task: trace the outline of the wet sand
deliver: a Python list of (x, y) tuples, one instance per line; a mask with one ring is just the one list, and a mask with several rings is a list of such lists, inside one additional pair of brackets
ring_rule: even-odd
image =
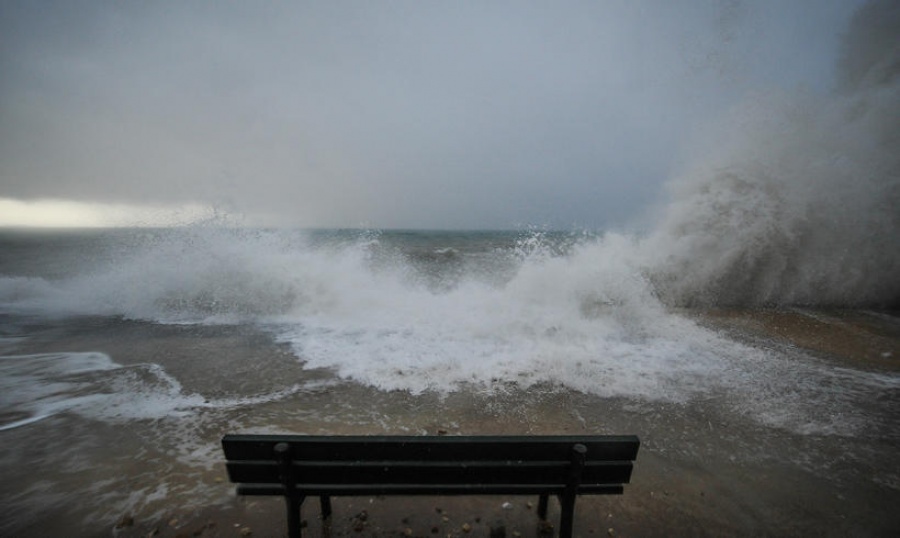
[[(124, 453), (107, 472), (87, 468), (65, 474), (69, 481), (105, 480), (118, 495), (128, 487), (149, 492), (159, 481), (168, 485), (156, 500), (125, 508), (109, 495), (107, 512), (84, 508), (63, 495), (20, 501), (35, 512), (28, 523), (16, 525), (18, 536), (282, 536), (285, 532), (284, 504), (280, 498), (237, 498), (227, 480), (217, 440), (224, 432), (301, 432), (317, 434), (415, 433), (480, 434), (639, 434), (643, 442), (632, 480), (622, 496), (582, 496), (576, 506), (576, 536), (900, 536), (900, 464), (894, 426), (900, 426), (900, 394), (886, 392), (879, 420), (892, 431), (870, 433), (864, 441), (826, 435), (804, 435), (759, 424), (722, 409), (715, 401), (656, 403), (604, 398), (559, 389), (432, 395), (387, 394), (351, 384), (340, 386), (341, 395), (327, 388), (229, 413), (198, 425), (200, 459), (214, 461), (208, 467), (172, 462), (178, 448), (164, 420), (95, 433), (115, 446), (111, 449), (86, 443), (101, 461), (106, 450)], [(471, 496), (463, 497), (338, 498), (334, 502), (334, 514), (328, 526), (319, 520), (316, 500), (304, 504), (305, 536), (490, 536), (491, 528), (503, 527), (506, 536), (543, 536), (549, 530), (539, 525), (535, 512), (536, 498)], [(900, 319), (889, 313), (787, 310), (721, 311), (687, 314), (736, 339), (782, 352), (804, 350), (836, 367), (892, 374), (900, 373)], [(195, 389), (211, 398), (246, 389), (271, 374), (254, 371), (245, 357), (281, 349), (258, 334), (234, 334), (220, 328), (192, 329), (123, 325), (116, 344), (103, 339), (109, 327), (99, 327), (95, 335), (85, 326), (74, 335), (57, 326), (51, 339), (34, 338), (18, 347), (17, 353), (35, 353), (57, 347), (103, 350), (122, 363), (134, 353), (132, 346), (144, 346), (187, 386), (195, 376)], [(18, 491), (31, 491), (63, 480), (17, 470), (5, 460), (6, 498), (19, 499)], [(216, 348), (222, 356), (222, 369), (206, 377), (192, 370), (186, 355), (204, 351), (200, 348)], [(2, 433), (2, 441), (18, 450), (42, 441), (38, 429), (19, 428)], [(300, 373), (293, 358), (284, 350), (273, 368), (282, 373)], [(59, 431), (83, 432), (84, 424), (70, 425), (59, 418)], [(49, 451), (68, 442), (63, 434), (46, 442)], [(558, 505), (551, 501), (549, 522), (558, 524)], [(50, 465), (57, 459), (36, 456), (25, 461)], [(293, 409), (301, 404), (315, 413)]]
[(703, 324), (726, 331), (739, 338), (758, 340), (777, 339), (788, 345), (815, 352), (824, 358), (842, 362), (851, 367), (881, 369), (900, 372), (900, 312), (882, 312), (853, 310), (801, 309), (777, 309), (733, 310), (721, 309), (708, 311), (692, 316)]

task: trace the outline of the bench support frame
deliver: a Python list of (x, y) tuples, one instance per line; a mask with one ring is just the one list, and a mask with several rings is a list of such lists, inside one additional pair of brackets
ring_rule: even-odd
[[(258, 495), (280, 495), (284, 497), (287, 515), (288, 537), (301, 538), (301, 506), (307, 496), (319, 496), (323, 523), (332, 515), (331, 496), (382, 495), (539, 494), (537, 514), (542, 521), (547, 521), (549, 495), (556, 494), (560, 503), (559, 537), (571, 538), (573, 532), (575, 503), (579, 494), (619, 494), (630, 477), (631, 461), (636, 457), (639, 441), (635, 436), (585, 436), (583, 444), (574, 437), (494, 437), (444, 438), (380, 437), (372, 441), (362, 437), (268, 436), (228, 436), (222, 438), (232, 482), (240, 482), (237, 494)], [(444, 459), (455, 448), (467, 453), (478, 453), (480, 448), (496, 440), (514, 445), (517, 441), (545, 440), (563, 450), (553, 450), (561, 456), (566, 452), (561, 444), (568, 445), (568, 458), (555, 464), (563, 472), (555, 486), (550, 483), (545, 487), (529, 480), (531, 460), (518, 453), (519, 458), (503, 462), (493, 457), (487, 459), (489, 465), (511, 468), (521, 477), (521, 484), (491, 482), (489, 477), (485, 483), (431, 483), (428, 479), (419, 485), (385, 478), (383, 483), (368, 478), (359, 484), (347, 478), (360, 466), (369, 466), (363, 473), (372, 473), (372, 464), (365, 459), (355, 460), (340, 452), (350, 446), (353, 453), (365, 454), (370, 443), (383, 459), (395, 445), (401, 452), (408, 442), (413, 445), (423, 439), (433, 450), (445, 438), (453, 447), (442, 446)], [(341, 444), (334, 461), (320, 460), (320, 454), (312, 461), (304, 460), (304, 442), (308, 437), (312, 442), (337, 440)], [(335, 485), (300, 483), (305, 476), (302, 469), (312, 469), (316, 466), (341, 468), (335, 475)], [(453, 464), (440, 458), (433, 462), (423, 457), (422, 461), (401, 459), (384, 462), (385, 477), (390, 477), (389, 468), (393, 464), (421, 466), (421, 473), (427, 477), (431, 464), (444, 467)], [(596, 461), (597, 455), (591, 458), (593, 466), (593, 482), (582, 487), (585, 469), (590, 453), (586, 444), (602, 451), (611, 451), (610, 461)], [(598, 466), (614, 466), (612, 482), (597, 482)], [(461, 473), (480, 462), (476, 459), (463, 459), (458, 465)], [(355, 440), (366, 446), (356, 446), (344, 439)], [(388, 451), (378, 444), (389, 444)], [(543, 457), (535, 456), (540, 465)]]

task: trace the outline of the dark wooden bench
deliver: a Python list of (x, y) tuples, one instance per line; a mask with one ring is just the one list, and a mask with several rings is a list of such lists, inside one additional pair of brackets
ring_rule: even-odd
[(557, 495), (561, 503), (560, 536), (571, 537), (576, 496), (582, 494), (621, 494), (630, 477), (639, 446), (637, 436), (363, 436), (247, 435), (226, 435), (222, 440), (230, 481), (237, 483), (238, 495), (278, 495), (286, 498), (289, 537), (301, 537), (300, 507), (306, 496), (319, 496), (323, 520), (331, 516), (331, 496), (398, 495), (457, 495), (466, 494), (539, 495), (538, 515), (546, 520), (548, 495)]

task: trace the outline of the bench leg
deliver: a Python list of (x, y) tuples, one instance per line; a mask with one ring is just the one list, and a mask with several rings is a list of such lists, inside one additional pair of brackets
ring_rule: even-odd
[(329, 496), (320, 496), (321, 516), (323, 520), (327, 519), (331, 516), (332, 508)]
[(542, 521), (546, 521), (547, 517), (548, 503), (549, 494), (544, 493), (539, 496), (538, 512), (538, 516)]
[(560, 497), (561, 511), (559, 537), (562, 538), (571, 538), (573, 530), (574, 512), (576, 497), (575, 495), (562, 495)]
[(571, 457), (571, 463), (569, 471), (569, 475), (565, 491), (560, 497), (561, 510), (560, 523), (560, 530), (559, 534), (560, 538), (571, 538), (573, 529), (574, 511), (578, 487), (581, 482), (581, 477), (585, 462), (585, 456), (587, 452), (587, 448), (581, 444), (576, 444), (572, 446)]
[(288, 533), (289, 538), (301, 538), (301, 530), (300, 511), (303, 499), (303, 497), (291, 496), (285, 496), (287, 513)]

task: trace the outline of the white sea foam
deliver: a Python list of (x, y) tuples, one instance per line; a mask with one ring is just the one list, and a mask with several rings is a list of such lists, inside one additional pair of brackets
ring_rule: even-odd
[[(385, 255), (382, 243), (369, 237), (318, 246), (297, 234), (209, 229), (177, 231), (118, 260), (114, 265), (64, 281), (7, 279), (17, 290), (7, 295), (6, 307), (63, 313), (115, 315), (167, 323), (254, 323), (290, 345), (306, 367), (330, 369), (336, 376), (386, 390), (411, 391), (502, 390), (506, 387), (558, 386), (603, 396), (679, 403), (728, 392), (731, 405), (766, 422), (808, 432), (848, 431), (850, 422), (843, 418), (818, 419), (810, 401), (829, 401), (838, 409), (847, 398), (836, 394), (826, 367), (791, 366), (776, 354), (735, 342), (671, 311), (661, 297), (652, 263), (660, 252), (648, 251), (648, 240), (611, 233), (581, 240), (561, 253), (540, 234), (528, 236), (510, 252), (494, 253), (513, 260), (509, 276), (496, 283), (481, 277), (477, 271), (455, 276), (452, 285), (430, 286), (402, 256)], [(250, 400), (205, 402), (201, 397), (184, 393), (179, 383), (155, 365), (119, 366), (104, 357), (76, 355), (74, 359), (53, 358), (31, 359), (35, 364), (66, 365), (62, 374), (47, 370), (39, 382), (21, 384), (40, 387), (42, 394), (22, 395), (31, 418), (65, 409), (106, 420), (165, 416), (203, 408), (248, 405)], [(78, 367), (113, 371), (100, 382), (79, 377)], [(868, 386), (866, 378), (845, 378), (846, 387)], [(62, 383), (66, 398), (51, 397), (53, 383)], [(259, 402), (286, 396), (266, 394)], [(802, 386), (803, 399), (794, 397)]]
[(0, 425), (0, 431), (26, 426), (61, 413), (73, 413), (89, 419), (115, 423), (135, 420), (169, 418), (192, 418), (202, 410), (219, 410), (244, 407), (279, 400), (301, 391), (319, 389), (323, 382), (314, 380), (259, 394), (219, 398), (207, 398), (184, 390), (181, 383), (157, 364), (122, 365), (115, 362), (106, 354), (97, 352), (68, 352), (27, 355), (12, 355), (0, 356), (0, 409), (14, 419)]
[(156, 418), (182, 412), (190, 406), (198, 404), (197, 397), (183, 395), (179, 384), (156, 365), (142, 365), (135, 367), (125, 367), (116, 363), (103, 353), (88, 352), (84, 353), (57, 353), (33, 355), (0, 356), (0, 403), (6, 412), (28, 417), (1, 425), (0, 429), (9, 429), (27, 425), (62, 412), (70, 412), (102, 420), (126, 420), (144, 418)]

